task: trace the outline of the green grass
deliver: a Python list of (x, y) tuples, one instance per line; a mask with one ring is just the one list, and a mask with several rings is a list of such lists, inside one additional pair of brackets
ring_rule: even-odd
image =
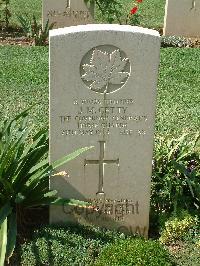
[(141, 25), (145, 27), (154, 28), (162, 28), (163, 26), (164, 21), (165, 5), (166, 0), (143, 0), (143, 4), (141, 6), (141, 14), (142, 16)]
[[(200, 104), (200, 94), (199, 90), (200, 78), (200, 50), (189, 48), (183, 49), (177, 48), (166, 48), (161, 50), (161, 58), (158, 88), (157, 104), (156, 131), (157, 134), (171, 134), (175, 136), (179, 135), (182, 131), (189, 131), (193, 132), (199, 130)], [(7, 46), (5, 47), (0, 47), (0, 90), (1, 94), (0, 107), (1, 122), (6, 117), (15, 115), (20, 110), (33, 104), (37, 104), (31, 113), (32, 121), (36, 126), (36, 128), (48, 125), (48, 48), (38, 47), (17, 47)]]
[(33, 105), (34, 104), (38, 104), (33, 108), (33, 112), (31, 112), (32, 121), (36, 126), (38, 128), (43, 126), (47, 126), (48, 116), (48, 49), (44, 47), (24, 48), (18, 47), (6, 46), (4, 47), (0, 47), (0, 90), (1, 94), (0, 101), (0, 114), (1, 120), (6, 117), (14, 116), (18, 112), (23, 109)]
[(14, 24), (19, 24), (17, 17), (17, 16), (22, 15), (24, 15), (23, 16), (27, 14), (28, 16), (32, 17), (33, 13), (35, 15), (39, 22), (40, 20), (41, 22), (42, 14), (42, 0), (10, 0), (11, 4), (10, 3), (12, 17), (11, 18), (11, 22)]
[(200, 65), (199, 61), (200, 51), (199, 49), (185, 48), (186, 49), (174, 48), (161, 49), (161, 59), (159, 80), (158, 84), (157, 115), (157, 132), (163, 133), (169, 132), (170, 134), (177, 135), (182, 130), (189, 132), (199, 130), (200, 124), (200, 92), (199, 88), (200, 80)]
[[(163, 26), (164, 16), (164, 12), (165, 0), (143, 0), (143, 4), (140, 4), (141, 24), (143, 27), (154, 28), (160, 28)], [(34, 14), (38, 20), (39, 21), (41, 21), (42, 15), (42, 0), (33, 0), (35, 1), (27, 0), (11, 0), (11, 9), (12, 17), (11, 22), (14, 24), (19, 24), (16, 16), (28, 14), (30, 17)], [(124, 15), (126, 16), (129, 12), (131, 8), (133, 5), (133, 1), (131, 0), (120, 0), (123, 4), (124, 8)], [(96, 16), (96, 21), (98, 22), (103, 20), (102, 16), (101, 15), (100, 16), (98, 10)]]

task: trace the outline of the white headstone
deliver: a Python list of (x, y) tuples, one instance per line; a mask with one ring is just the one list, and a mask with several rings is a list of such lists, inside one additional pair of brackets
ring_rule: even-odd
[(51, 177), (51, 188), (58, 190), (60, 197), (74, 198), (91, 202), (95, 209), (83, 209), (59, 207), (52, 207), (50, 213), (50, 222), (71, 221), (76, 221), (95, 224), (131, 233), (138, 233), (146, 236), (148, 231), (151, 175), (154, 129), (156, 86), (158, 73), (160, 42), (159, 34), (153, 30), (123, 25), (105, 25), (91, 25), (72, 27), (50, 31), (50, 160), (53, 161), (81, 147), (94, 146), (94, 148), (66, 165), (59, 170), (69, 172), (69, 178), (61, 177)]
[(48, 19), (49, 19), (49, 24), (54, 23), (54, 28), (61, 28), (69, 26), (79, 25), (90, 24), (88, 23), (93, 23), (94, 11), (94, 4), (90, 4), (88, 1), (87, 5), (84, 0), (43, 0), (43, 12), (42, 10), (43, 16), (43, 21), (42, 23), (44, 28)]
[(169, 36), (178, 35), (176, 36), (193, 37), (199, 37), (200, 35), (200, 0), (167, 0), (166, 3), (165, 12), (164, 31), (164, 35)]

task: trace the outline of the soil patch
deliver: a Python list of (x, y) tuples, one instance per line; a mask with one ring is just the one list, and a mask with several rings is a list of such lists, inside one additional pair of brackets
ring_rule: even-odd
[[(21, 28), (10, 28), (6, 31), (2, 31), (0, 34), (0, 46), (8, 45), (27, 46), (34, 46), (34, 40), (30, 38), (23, 36), (23, 32)], [(200, 37), (198, 38), (184, 38), (191, 44), (187, 47), (196, 48), (200, 48)], [(157, 29), (159, 32), (162, 37), (163, 31), (162, 29), (161, 29)], [(48, 41), (47, 44), (48, 46)]]

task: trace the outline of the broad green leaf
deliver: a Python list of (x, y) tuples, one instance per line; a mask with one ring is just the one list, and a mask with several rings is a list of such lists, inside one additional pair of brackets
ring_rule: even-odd
[(0, 266), (4, 266), (4, 263), (6, 254), (7, 238), (7, 217), (1, 225), (0, 228)]
[(1, 225), (8, 216), (9, 215), (10, 215), (12, 211), (12, 206), (11, 208), (10, 203), (6, 203), (3, 207), (0, 208), (0, 227)]
[(84, 152), (94, 147), (92, 146), (89, 147), (81, 148), (74, 152), (73, 152), (70, 154), (64, 157), (63, 158), (56, 161), (52, 163), (52, 168), (55, 169), (70, 161), (74, 159)]
[[(22, 161), (26, 161), (30, 159), (32, 157), (30, 156), (34, 156), (37, 151), (39, 151), (39, 156), (42, 157), (45, 153), (46, 149), (47, 151), (48, 149), (46, 145), (43, 145), (36, 147), (28, 152), (26, 155), (21, 158), (20, 157), (19, 163)], [(43, 153), (40, 152), (43, 151)], [(32, 168), (31, 166), (30, 170)]]
[(53, 205), (57, 205), (61, 206), (68, 205), (75, 206), (86, 207), (91, 206), (91, 203), (86, 202), (74, 199), (67, 199), (58, 197), (55, 201), (50, 204)]
[[(33, 151), (35, 147), (40, 146), (44, 145), (45, 142), (47, 142), (46, 129), (43, 129), (41, 130), (37, 133), (35, 134), (37, 135), (33, 136), (32, 141), (31, 143), (27, 145), (23, 152), (23, 157), (22, 155), (21, 159), (25, 158), (25, 157), (32, 149)], [(40, 142), (40, 145), (39, 144)]]
[(14, 184), (16, 188), (16, 192), (19, 192), (22, 186), (27, 182), (30, 177), (30, 173), (29, 172), (32, 167), (39, 161), (40, 161), (42, 156), (47, 152), (47, 148), (45, 145), (37, 148), (35, 148), (35, 150), (30, 152), (30, 154), (28, 154), (25, 161), (23, 161), (23, 165), (20, 166), (20, 169), (16, 179), (14, 183)]
[(9, 260), (9, 259), (12, 255), (15, 247), (16, 241), (17, 232), (17, 228), (16, 213), (11, 213), (10, 217), (9, 215), (8, 218), (8, 235), (7, 239), (6, 256), (7, 260)]
[(28, 207), (37, 206), (41, 204), (41, 205), (45, 205), (48, 204), (57, 199), (57, 191), (48, 191), (48, 186), (45, 182), (42, 184), (38, 184), (38, 185), (33, 192), (32, 190), (31, 194), (24, 200), (23, 205), (23, 206)]
[[(173, 148), (171, 147), (170, 147), (170, 151), (168, 155), (168, 160), (172, 159), (171, 156), (172, 158), (172, 154), (174, 154), (174, 153), (180, 146), (184, 140), (185, 138), (188, 134), (184, 133), (186, 134), (183, 134), (177, 141), (176, 139), (177, 143), (176, 146), (175, 144)], [(172, 143), (174, 141), (173, 139)], [(172, 145), (170, 143), (170, 146)]]
[(182, 174), (187, 175), (187, 172), (184, 165), (181, 164), (176, 162), (177, 161), (172, 160), (172, 162), (177, 170), (179, 170)]
[(192, 187), (192, 185), (188, 177), (186, 175), (185, 178), (186, 176), (186, 181), (188, 185), (192, 196), (195, 197), (194, 191)]
[(29, 172), (32, 173), (33, 173), (40, 169), (41, 168), (42, 168), (46, 165), (47, 165), (49, 160), (48, 159), (44, 159), (44, 160), (38, 163), (31, 168)]
[(60, 198), (52, 197), (43, 198), (33, 201), (31, 205), (31, 201), (28, 206), (29, 207), (36, 207), (40, 205), (51, 205), (64, 206), (68, 205), (72, 206), (76, 206), (86, 208), (92, 205), (91, 204), (91, 203), (86, 202), (74, 199), (65, 199), (58, 197)]
[(28, 112), (30, 108), (28, 108), (28, 109), (22, 112), (18, 115), (13, 118), (13, 119), (5, 121), (3, 131), (4, 129), (4, 132), (8, 131), (6, 132), (10, 133), (10, 129), (13, 124), (14, 123), (21, 118), (25, 118), (28, 114)]
[(41, 198), (36, 200), (36, 199), (31, 202), (27, 205), (23, 205), (26, 207), (30, 207), (29, 208), (41, 206), (49, 205), (56, 200), (56, 197), (48, 197), (44, 198), (46, 197), (41, 197)]
[(36, 173), (32, 174), (32, 172), (30, 178), (28, 179), (25, 185), (22, 189), (21, 192), (23, 192), (27, 190), (28, 189), (29, 191), (33, 191), (35, 187), (45, 179), (45, 181), (48, 176), (49, 178), (51, 167), (49, 165), (45, 165), (47, 166), (42, 169), (39, 169)]
[[(35, 195), (37, 197), (39, 193), (43, 193), (44, 194), (48, 192), (49, 190), (49, 177), (47, 173), (46, 176), (43, 178), (38, 177), (37, 180), (33, 180), (32, 183), (27, 183), (24, 187), (22, 191), (26, 198), (26, 201), (30, 199), (34, 198)], [(31, 190), (31, 195), (30, 193)]]
[(52, 190), (44, 194), (44, 197), (53, 197), (57, 195), (57, 191), (56, 190)]
[(11, 196), (13, 193), (14, 192), (12, 186), (11, 182), (8, 182), (10, 181), (4, 178), (0, 178), (0, 185), (2, 186), (1, 189), (2, 190), (1, 195), (5, 195), (3, 196), (7, 195), (8, 197), (12, 197)]
[(0, 176), (2, 176), (6, 168), (6, 177), (7, 179), (11, 179), (15, 174), (16, 170), (20, 163), (19, 160), (22, 152), (20, 150), (24, 148), (24, 143), (28, 135), (29, 131), (27, 130), (26, 132), (21, 134), (19, 138), (18, 137), (16, 141), (12, 141), (10, 144), (10, 146), (4, 148), (5, 152), (2, 154), (2, 158), (0, 166)]

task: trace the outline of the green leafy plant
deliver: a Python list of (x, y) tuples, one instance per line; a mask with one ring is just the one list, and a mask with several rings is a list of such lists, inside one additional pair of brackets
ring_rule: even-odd
[(47, 131), (43, 129), (41, 130), (33, 136), (31, 141), (27, 141), (31, 130), (28, 125), (28, 109), (11, 120), (6, 120), (0, 128), (0, 237), (1, 241), (0, 248), (1, 266), (2, 266), (5, 257), (5, 255), (8, 261), (13, 252), (15, 246), (17, 231), (18, 214), (20, 210), (24, 208), (35, 207), (43, 205), (56, 204), (86, 205), (86, 203), (68, 199), (62, 199), (57, 196), (57, 191), (49, 190), (48, 182), (49, 176), (53, 174), (55, 169), (67, 162), (75, 158), (83, 152), (90, 148), (82, 148), (49, 165), (48, 160), (46, 157), (49, 149)]
[(98, 266), (111, 265), (109, 266), (134, 265), (138, 265), (161, 266), (168, 266), (173, 265), (169, 254), (167, 250), (159, 243), (155, 241), (149, 240), (145, 240), (136, 238), (134, 239), (129, 239), (118, 241), (115, 243), (111, 244), (104, 248), (100, 255), (97, 259), (95, 265)]
[(3, 18), (3, 22), (5, 23), (5, 28), (8, 29), (11, 15), (10, 6), (10, 0), (0, 0), (0, 12)]
[[(176, 170), (178, 171), (180, 177), (181, 175), (184, 181), (185, 180), (184, 184), (187, 186), (189, 195), (190, 195), (191, 199), (189, 203), (188, 202), (188, 206), (191, 206), (192, 208), (196, 207), (198, 210), (200, 207), (200, 182), (199, 184), (200, 178), (200, 174), (199, 163), (200, 161), (191, 160), (189, 163), (190, 164), (186, 166), (182, 163), (181, 163), (174, 161), (173, 163)], [(197, 163), (198, 163), (198, 167), (195, 168), (196, 164)]]
[(165, 225), (161, 233), (160, 239), (159, 239), (162, 244), (170, 245), (171, 244), (176, 244), (177, 241), (183, 241), (189, 235), (192, 230), (196, 229), (199, 225), (199, 221), (197, 216), (193, 216), (187, 213), (182, 217), (171, 217), (167, 222), (166, 220)]
[(32, 38), (34, 40), (34, 44), (37, 46), (42, 46), (46, 45), (47, 40), (49, 35), (49, 30), (53, 29), (54, 23), (49, 24), (49, 20), (48, 19), (46, 23), (44, 29), (42, 29), (42, 25), (38, 23), (35, 16), (33, 15), (32, 21), (28, 16), (18, 16), (18, 19), (25, 34), (28, 38)]
[(113, 1), (107, 0), (85, 0), (86, 3), (96, 4), (101, 13), (108, 23), (113, 24), (116, 20), (119, 24), (123, 24), (138, 25), (140, 22), (140, 14), (138, 14), (138, 8), (139, 10), (138, 4), (142, 3), (144, 1), (142, 0), (136, 0), (132, 1), (132, 7), (128, 14), (125, 17), (124, 14), (125, 10), (124, 6), (120, 0), (111, 0)]
[(161, 235), (159, 239), (162, 244), (169, 246), (169, 249), (174, 261), (176, 266), (188, 266), (192, 265), (196, 266), (200, 265), (200, 219), (196, 214), (195, 216), (191, 215), (186, 211), (181, 210), (176, 216), (171, 217), (166, 221), (161, 233)]
[(19, 22), (20, 22), (21, 26), (23, 31), (26, 36), (26, 37), (30, 38), (34, 38), (33, 32), (32, 29), (32, 23), (28, 16), (27, 15), (25, 16), (19, 16), (17, 17)]
[(92, 265), (104, 247), (110, 243), (113, 243), (118, 240), (128, 238), (124, 234), (114, 231), (112, 231), (92, 226), (85, 226), (78, 224), (71, 225), (69, 224), (64, 226), (52, 225), (35, 230), (31, 241), (28, 241), (21, 246), (21, 254), (21, 258), (20, 265), (25, 266), (48, 265)]
[(171, 250), (172, 255), (174, 258), (175, 265), (180, 266), (199, 266), (200, 264), (200, 249), (197, 245), (189, 243), (183, 243), (177, 250), (173, 252)]
[(0, 227), (0, 266), (3, 266), (4, 264), (6, 254), (7, 238), (7, 218), (5, 218), (5, 219), (2, 223)]
[(152, 185), (151, 205), (153, 210), (159, 214), (168, 213), (176, 213), (179, 208), (195, 211), (199, 206), (200, 197), (199, 190), (199, 185), (200, 177), (199, 173), (200, 167), (200, 161), (198, 147), (199, 133), (194, 134), (183, 134), (180, 138), (174, 139), (159, 137), (155, 140), (155, 152), (153, 164)]
[[(95, 0), (95, 4), (96, 4), (100, 11), (106, 19), (107, 22), (111, 24), (116, 20), (117, 20), (119, 24), (122, 24), (121, 18), (123, 13), (122, 14), (123, 6), (121, 2), (122, 1), (116, 0), (111, 1), (109, 0)], [(87, 0), (90, 1), (92, 0)]]
[(105, 16), (107, 21), (111, 24), (113, 23), (115, 19), (116, 19), (119, 24), (122, 24), (121, 18), (122, 14), (121, 9), (122, 11), (122, 4), (117, 0), (112, 1), (106, 0), (108, 1), (104, 0), (106, 1), (96, 1), (97, 6), (98, 4), (99, 9), (104, 16)]
[(134, 25), (138, 25), (140, 24), (140, 20), (141, 16), (138, 12), (139, 10), (139, 6), (137, 5), (143, 2), (143, 0), (134, 0), (132, 4), (133, 6), (130, 11), (128, 15), (127, 14), (126, 23), (124, 24)]

